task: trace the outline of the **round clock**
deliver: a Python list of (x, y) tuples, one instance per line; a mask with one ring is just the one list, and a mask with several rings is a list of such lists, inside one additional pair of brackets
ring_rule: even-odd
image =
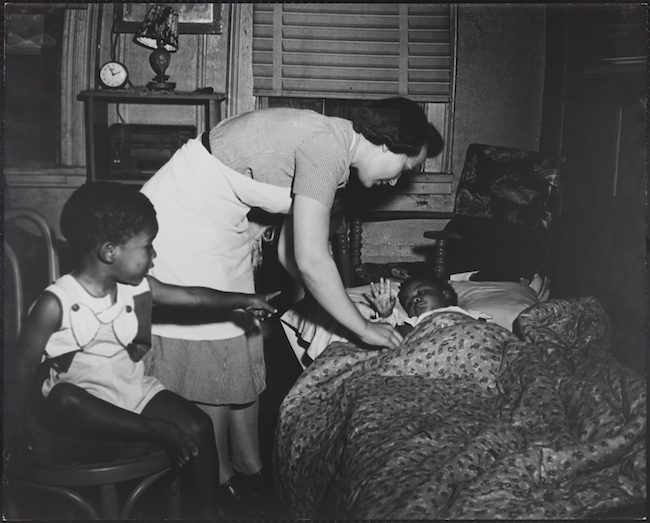
[(122, 88), (128, 83), (128, 71), (125, 65), (116, 61), (109, 61), (102, 65), (99, 71), (99, 80), (102, 87), (112, 89)]

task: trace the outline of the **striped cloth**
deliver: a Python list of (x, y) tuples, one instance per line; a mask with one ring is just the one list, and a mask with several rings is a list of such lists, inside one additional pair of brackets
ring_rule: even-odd
[(348, 182), (350, 162), (356, 151), (357, 143), (351, 122), (344, 119), (324, 116), (312, 111), (286, 108), (274, 108), (242, 114), (223, 121), (210, 131), (210, 147), (212, 154), (229, 167), (258, 181), (282, 187), (291, 187), (293, 193), (313, 198), (331, 208), (336, 190)]

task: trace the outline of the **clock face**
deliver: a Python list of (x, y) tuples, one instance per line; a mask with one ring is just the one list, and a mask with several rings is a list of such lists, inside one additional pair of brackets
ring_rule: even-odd
[(119, 62), (111, 61), (103, 64), (99, 71), (99, 79), (103, 87), (112, 88), (118, 88), (122, 87), (127, 83), (128, 77), (128, 72), (125, 66)]

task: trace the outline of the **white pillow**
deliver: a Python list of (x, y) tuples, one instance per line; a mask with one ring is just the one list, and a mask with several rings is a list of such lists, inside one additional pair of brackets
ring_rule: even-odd
[(494, 322), (511, 331), (513, 322), (522, 311), (538, 302), (538, 295), (531, 287), (515, 282), (484, 282), (462, 281), (452, 281), (451, 284), (454, 288), (458, 296), (458, 305), (464, 309), (470, 309), (479, 311), (491, 317)]

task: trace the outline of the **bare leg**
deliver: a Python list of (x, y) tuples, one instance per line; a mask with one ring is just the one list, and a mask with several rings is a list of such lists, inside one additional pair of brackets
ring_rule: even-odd
[(228, 449), (228, 431), (230, 420), (230, 407), (227, 405), (212, 405), (197, 403), (196, 405), (209, 416), (213, 424), (217, 450), (219, 455), (219, 468), (220, 484), (224, 483), (234, 475), (234, 471), (230, 459)]
[(163, 391), (155, 396), (147, 405), (143, 411), (143, 416), (148, 416), (165, 418), (179, 425), (195, 442), (198, 449), (198, 456), (190, 461), (187, 466), (188, 472), (191, 476), (193, 489), (199, 511), (198, 516), (213, 519), (220, 517), (216, 501), (219, 482), (219, 459), (211, 419), (193, 403), (170, 391)]
[(261, 470), (262, 464), (259, 447), (258, 430), (258, 419), (259, 400), (245, 406), (237, 406), (230, 409), (230, 419), (229, 432), (232, 444), (232, 466), (238, 471), (248, 475), (257, 473)]
[(69, 433), (69, 427), (73, 428), (72, 436), (78, 436), (100, 440), (115, 439), (127, 441), (144, 441), (159, 444), (165, 449), (173, 466), (179, 469), (199, 452), (193, 441), (174, 423), (162, 418), (150, 418), (123, 409), (96, 397), (79, 387), (68, 383), (62, 383), (55, 386), (45, 400), (45, 406), (39, 419), (46, 427), (62, 433)]
[(160, 444), (168, 454), (172, 466), (182, 469), (191, 479), (197, 499), (200, 517), (219, 518), (219, 512), (215, 500), (218, 483), (218, 457), (211, 423), (208, 417), (190, 402), (170, 391), (161, 391), (147, 404), (141, 415), (123, 409), (98, 398), (77, 386), (64, 383), (55, 386), (46, 399), (46, 412), (45, 426), (66, 433), (68, 427), (74, 427), (74, 435), (100, 440), (119, 439), (126, 441), (145, 441)]
[[(242, 406), (196, 404), (205, 412), (209, 414), (213, 422), (219, 454), (220, 472), (220, 490), (221, 500), (228, 516), (235, 518), (243, 517), (248, 518), (253, 517), (257, 518), (266, 515), (263, 494), (262, 477), (237, 475), (235, 471), (256, 475), (261, 469), (261, 460), (259, 451), (257, 429), (258, 401)], [(228, 442), (230, 438), (233, 460), (231, 464)]]

